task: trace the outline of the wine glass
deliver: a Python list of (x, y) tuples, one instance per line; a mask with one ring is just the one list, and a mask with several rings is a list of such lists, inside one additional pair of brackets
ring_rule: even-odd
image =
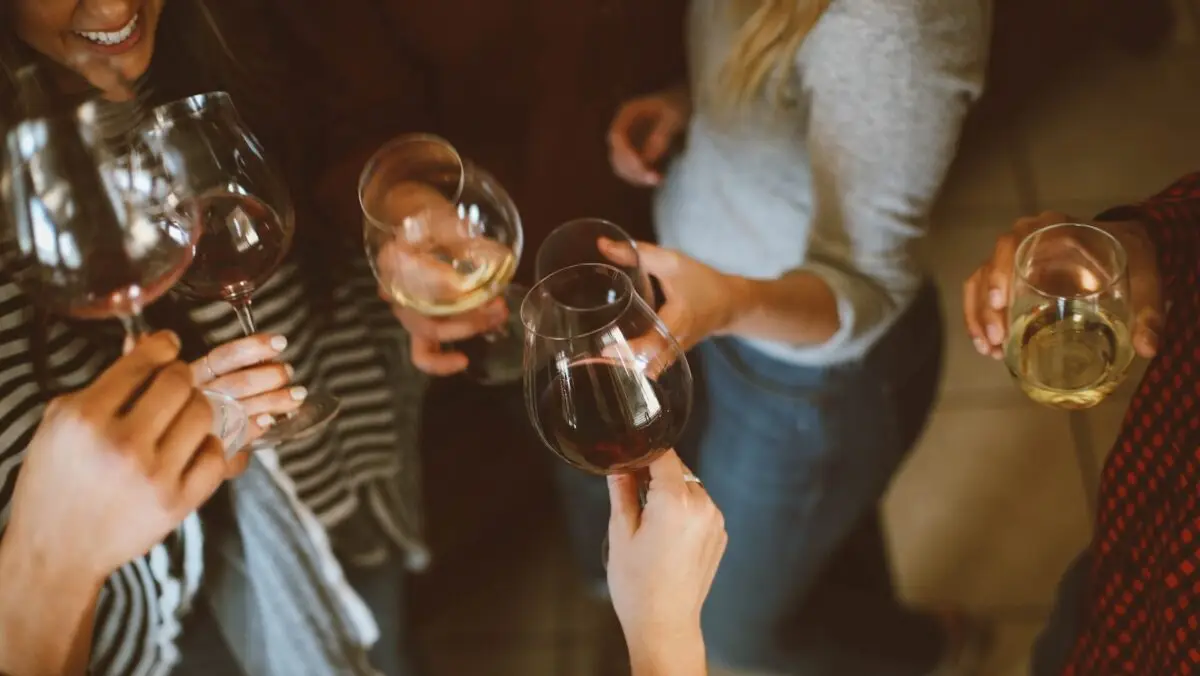
[[(626, 273), (633, 281), (636, 292), (651, 306), (655, 306), (655, 296), (649, 275), (641, 267), (637, 259), (636, 241), (621, 227), (610, 221), (598, 218), (581, 218), (566, 222), (553, 230), (545, 239), (538, 250), (535, 259), (535, 278), (540, 280), (557, 271), (573, 265), (591, 263), (612, 265)], [(630, 265), (620, 265), (601, 250), (599, 243), (601, 239), (606, 239), (618, 246), (628, 247), (634, 254), (634, 263)]]
[[(431, 135), (405, 135), (383, 145), (367, 163), (360, 178), (359, 196), (364, 215), (364, 245), (369, 261), (383, 291), (397, 303), (430, 317), (447, 317), (477, 309), (504, 293), (515, 273), (523, 245), (523, 233), (519, 213), (503, 186), (483, 168), (462, 159), (450, 143)], [(502, 329), (452, 345), (469, 356), (468, 375), (483, 383), (492, 384), (516, 378), (517, 363), (508, 358), (522, 339), (518, 333)]]
[[(147, 332), (142, 310), (163, 295), (183, 274), (192, 260), (197, 232), (172, 215), (173, 204), (169, 191), (164, 192), (165, 177), (147, 164), (112, 153), (100, 139), (97, 102), (87, 102), (72, 114), (28, 119), (14, 126), (6, 136), (3, 173), (0, 177), (0, 201), (7, 206), (4, 261), (16, 281), (35, 301), (56, 313), (80, 319), (120, 319), (129, 337), (135, 340)], [(231, 452), (241, 449), (247, 430), (246, 415), (237, 400), (220, 393), (205, 391), (215, 413), (214, 432)]]
[[(185, 218), (196, 224), (199, 234), (193, 261), (175, 288), (180, 294), (203, 301), (223, 300), (231, 305), (246, 336), (256, 332), (251, 306), (252, 294), (271, 277), (283, 261), (291, 245), (294, 228), (294, 210), (286, 184), (265, 155), (261, 145), (244, 124), (227, 93), (213, 92), (189, 97), (153, 109), (141, 131), (146, 145), (154, 150), (187, 199), (181, 206)], [(256, 444), (270, 444), (315, 434), (338, 413), (340, 401), (327, 393), (311, 392), (299, 409), (278, 420)]]
[(1063, 409), (1085, 409), (1097, 405), (1121, 383), (1133, 358), (1130, 329), (1129, 285), (1126, 254), (1119, 242), (1110, 234), (1092, 225), (1063, 223), (1033, 232), (1020, 243), (1016, 255), (1009, 316), (1009, 336), (1005, 345), (1005, 363), (1023, 391), (1036, 402)]
[[(614, 267), (602, 264), (579, 264), (551, 273), (532, 288), (521, 306), (521, 319), (525, 329), (524, 392), (528, 414), (535, 430), (550, 450), (572, 466), (594, 474), (636, 473), (643, 498), (649, 478), (646, 467), (665, 451), (673, 447), (683, 431), (692, 407), (693, 377), (684, 352), (650, 306), (639, 296), (629, 275)], [(607, 562), (607, 539), (604, 556)]]

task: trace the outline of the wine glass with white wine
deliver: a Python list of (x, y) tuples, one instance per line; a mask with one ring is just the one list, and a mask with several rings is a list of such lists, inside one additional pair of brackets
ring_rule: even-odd
[(1037, 230), (1022, 241), (1016, 253), (1009, 317), (1009, 336), (1005, 346), (1005, 363), (1024, 392), (1037, 403), (1064, 409), (1085, 409), (1097, 405), (1121, 383), (1133, 358), (1126, 251), (1112, 235), (1093, 225), (1064, 223)]

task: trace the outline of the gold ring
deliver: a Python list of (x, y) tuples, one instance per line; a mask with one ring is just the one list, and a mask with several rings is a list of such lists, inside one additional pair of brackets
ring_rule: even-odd
[(209, 360), (209, 356), (206, 355), (203, 359), (202, 362), (205, 368), (208, 372), (209, 376), (208, 380), (214, 380), (218, 377), (211, 365)]
[(685, 472), (683, 478), (686, 483), (694, 483), (703, 486), (702, 482), (694, 473), (690, 472)]

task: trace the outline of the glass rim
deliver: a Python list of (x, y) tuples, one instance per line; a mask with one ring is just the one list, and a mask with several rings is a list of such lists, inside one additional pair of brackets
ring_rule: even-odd
[(382, 227), (393, 227), (387, 226), (368, 211), (365, 201), (364, 194), (371, 175), (376, 171), (388, 152), (400, 146), (416, 142), (427, 142), (443, 146), (451, 151), (452, 155), (457, 159), (460, 170), (458, 192), (461, 193), (465, 181), (468, 161), (464, 159), (456, 147), (445, 138), (435, 134), (427, 133), (407, 133), (391, 138), (376, 149), (364, 164), (359, 176), (357, 192), (360, 210), (369, 221)]
[[(637, 255), (637, 242), (623, 227), (612, 221), (601, 217), (579, 217), (567, 221), (554, 228), (542, 241), (534, 260), (536, 274), (540, 277), (541, 260), (544, 255), (549, 255), (547, 245), (557, 237), (565, 235), (569, 227), (584, 223), (596, 224), (613, 230), (621, 236), (625, 241), (633, 247), (635, 255)], [(640, 256), (636, 267), (640, 268)]]
[[(546, 276), (530, 287), (521, 303), (520, 314), (521, 322), (527, 334), (548, 340), (561, 341), (585, 339), (596, 334), (606, 331), (619, 321), (633, 304), (636, 295), (632, 281), (626, 273), (614, 266), (601, 263), (581, 263), (562, 268)], [(620, 280), (621, 290), (620, 297), (616, 302), (590, 308), (578, 308), (556, 301), (556, 305), (569, 312), (581, 315), (598, 312), (603, 309), (615, 307), (619, 303), (621, 307), (618, 315), (600, 327), (574, 335), (554, 335), (538, 330), (527, 316), (527, 308), (532, 313), (532, 304), (536, 292), (540, 291), (557, 277), (585, 271), (602, 271)], [(554, 298), (547, 290), (546, 294)]]
[[(1125, 279), (1128, 274), (1128, 255), (1124, 247), (1116, 237), (1108, 231), (1093, 224), (1073, 222), (1061, 222), (1037, 229), (1024, 237), (1019, 243), (1014, 256), (1014, 272), (1017, 280), (1040, 295), (1049, 298), (1061, 298), (1067, 300), (1079, 300), (1101, 295), (1113, 289)], [(1078, 228), (1098, 233), (1111, 242), (1117, 255), (1118, 269), (1109, 282), (1094, 291), (1067, 295), (1048, 292), (1032, 282), (1024, 272), (1021, 263), (1029, 248), (1033, 246), (1035, 236), (1054, 229)]]

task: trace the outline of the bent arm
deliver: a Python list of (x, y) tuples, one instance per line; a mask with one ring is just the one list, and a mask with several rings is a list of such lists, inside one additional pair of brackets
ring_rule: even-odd
[(797, 344), (821, 344), (837, 350), (869, 334), (913, 298), (922, 280), (914, 262), (913, 245), (925, 234), (930, 209), (956, 152), (961, 127), (971, 104), (981, 91), (988, 43), (988, 2), (971, 2), (921, 16), (881, 5), (859, 15), (833, 15), (808, 38), (798, 76), (809, 104), (806, 145), (811, 164), (814, 211), (806, 263), (778, 280), (753, 283), (746, 309), (731, 327), (733, 333)]

